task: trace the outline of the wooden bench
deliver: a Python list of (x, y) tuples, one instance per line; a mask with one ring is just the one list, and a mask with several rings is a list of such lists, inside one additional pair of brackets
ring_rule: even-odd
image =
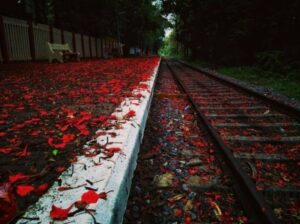
[(68, 44), (69, 43), (63, 44), (51, 43), (47, 42), (48, 50), (48, 55), (49, 63), (52, 63), (53, 61), (57, 61), (61, 63), (62, 63), (66, 60), (70, 60), (73, 59), (79, 61), (80, 59), (80, 53), (78, 52), (73, 52), (70, 48)]

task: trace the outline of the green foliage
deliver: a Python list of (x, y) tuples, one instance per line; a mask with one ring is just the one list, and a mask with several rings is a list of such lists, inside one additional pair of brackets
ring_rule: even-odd
[(267, 87), (269, 87), (287, 96), (295, 98), (300, 100), (300, 80), (297, 74), (299, 74), (299, 71), (292, 71), (288, 73), (284, 76), (281, 74), (263, 70), (257, 67), (243, 66), (245, 67), (222, 67), (217, 70), (222, 74), (227, 75), (238, 79), (243, 80), (256, 85)]
[(164, 41), (163, 46), (160, 48), (159, 53), (161, 56), (175, 58), (179, 58), (183, 57), (183, 54), (178, 42), (176, 41), (175, 36), (175, 31), (173, 30), (170, 34), (170, 35), (165, 38)]

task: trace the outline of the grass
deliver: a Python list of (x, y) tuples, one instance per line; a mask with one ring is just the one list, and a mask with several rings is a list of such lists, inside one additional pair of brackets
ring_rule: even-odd
[(297, 76), (297, 72), (293, 71), (294, 72), (287, 72), (285, 75), (271, 72), (262, 70), (255, 67), (251, 67), (246, 66), (242, 67), (225, 67), (217, 69), (219, 73), (241, 80), (245, 81), (258, 86), (270, 87), (274, 90), (284, 95), (300, 100), (300, 80)]

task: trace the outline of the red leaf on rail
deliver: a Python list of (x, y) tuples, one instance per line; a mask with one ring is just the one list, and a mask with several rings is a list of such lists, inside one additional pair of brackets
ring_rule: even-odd
[(26, 196), (34, 190), (34, 187), (30, 185), (18, 185), (16, 191), (18, 195), (22, 196)]
[(52, 208), (50, 213), (50, 217), (54, 220), (64, 220), (68, 218), (69, 213), (73, 206), (73, 203), (71, 206), (65, 209), (57, 207), (54, 205), (52, 205)]

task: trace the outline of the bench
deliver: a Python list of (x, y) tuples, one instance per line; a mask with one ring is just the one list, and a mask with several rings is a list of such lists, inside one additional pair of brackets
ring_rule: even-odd
[(57, 61), (61, 63), (62, 63), (66, 60), (74, 59), (78, 61), (80, 60), (80, 53), (78, 52), (73, 52), (70, 48), (68, 44), (69, 43), (63, 44), (51, 43), (47, 42), (48, 50), (48, 55), (49, 63), (52, 63), (53, 61)]

